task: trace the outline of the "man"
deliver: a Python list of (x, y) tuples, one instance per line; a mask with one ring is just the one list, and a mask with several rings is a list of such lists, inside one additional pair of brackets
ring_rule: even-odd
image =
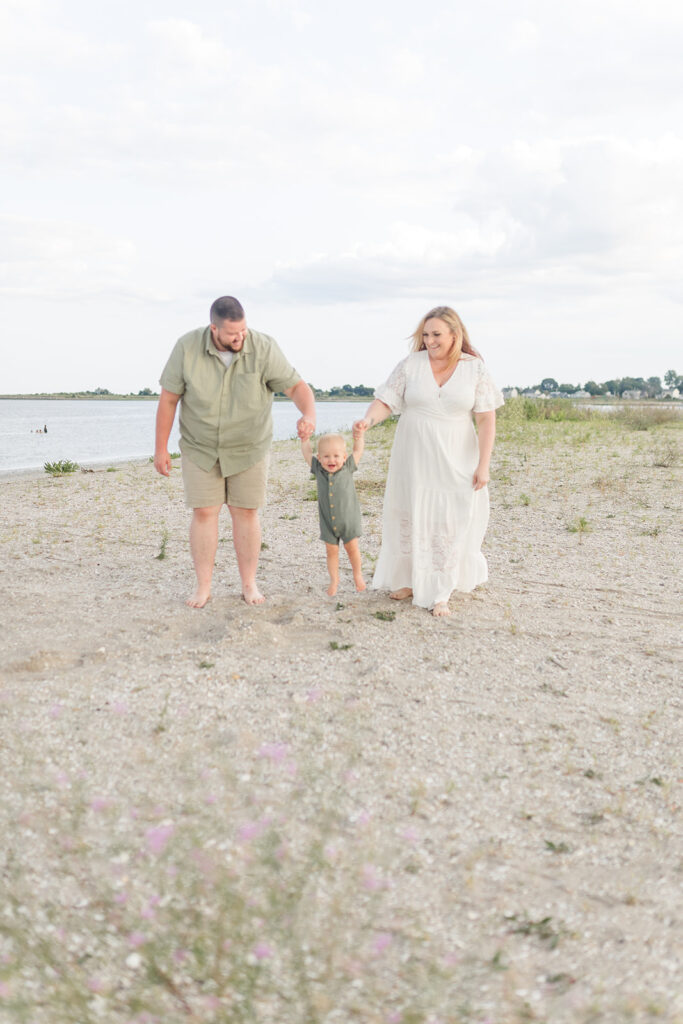
[(186, 503), (193, 511), (190, 529), (190, 547), (197, 579), (195, 593), (186, 601), (189, 606), (201, 609), (210, 598), (212, 576), (218, 541), (218, 517), (223, 504), (227, 504), (232, 519), (233, 539), (242, 586), (242, 596), (248, 605), (261, 604), (265, 599), (255, 583), (261, 544), (261, 530), (258, 509), (264, 505), (269, 451), (272, 441), (271, 406), (274, 392), (285, 392), (302, 414), (296, 425), (299, 438), (308, 439), (315, 429), (315, 403), (312, 391), (291, 366), (272, 338), (248, 328), (243, 308), (237, 299), (228, 296), (217, 299), (210, 308), (210, 326), (192, 331), (178, 340), (160, 378), (161, 391), (156, 420), (155, 470), (167, 477), (170, 472), (169, 439), (177, 406), (180, 401), (180, 443)]

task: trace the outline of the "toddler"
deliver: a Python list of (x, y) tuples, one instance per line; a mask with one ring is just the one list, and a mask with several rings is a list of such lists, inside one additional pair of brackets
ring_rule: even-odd
[(363, 435), (353, 440), (352, 456), (348, 457), (344, 438), (337, 434), (326, 434), (319, 437), (317, 455), (313, 455), (311, 440), (302, 440), (302, 453), (316, 480), (321, 538), (325, 543), (330, 584), (327, 590), (329, 596), (335, 596), (339, 583), (339, 540), (342, 540), (350, 562), (357, 592), (364, 591), (366, 587), (362, 572), (358, 539), (362, 532), (360, 507), (355, 489), (352, 475), (356, 470), (364, 449)]

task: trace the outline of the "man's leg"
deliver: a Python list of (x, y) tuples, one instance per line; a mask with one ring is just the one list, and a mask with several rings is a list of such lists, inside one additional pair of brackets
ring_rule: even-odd
[(210, 507), (194, 508), (190, 528), (190, 548), (197, 579), (197, 584), (195, 592), (186, 602), (190, 607), (202, 608), (210, 598), (212, 577), (218, 542), (218, 522), (221, 505)]
[(243, 508), (228, 505), (232, 519), (233, 539), (242, 586), (242, 595), (247, 604), (252, 605), (264, 603), (265, 598), (258, 589), (255, 580), (261, 545), (261, 527), (258, 509)]

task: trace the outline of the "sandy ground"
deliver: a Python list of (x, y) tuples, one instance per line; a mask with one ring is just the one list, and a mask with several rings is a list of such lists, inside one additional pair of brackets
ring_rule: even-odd
[[(200, 612), (183, 606), (192, 585), (180, 472), (162, 480), (146, 462), (60, 478), (18, 477), (3, 480), (1, 542), (2, 648), (0, 707), (3, 846), (20, 860), (39, 917), (60, 874), (52, 808), (78, 783), (88, 801), (163, 803), (164, 820), (178, 821), (200, 779), (223, 769), (244, 771), (259, 752), (285, 750), (320, 776), (385, 857), (381, 933), (397, 936), (408, 919), (450, 956), (452, 991), (443, 1021), (683, 1021), (683, 846), (681, 830), (680, 468), (653, 465), (677, 441), (674, 427), (637, 432), (579, 424), (527, 425), (499, 440), (493, 469), (491, 522), (485, 545), (490, 581), (471, 595), (455, 595), (452, 618), (443, 620), (377, 593), (356, 594), (345, 562), (337, 598), (325, 597), (326, 571), (311, 482), (295, 441), (274, 446), (259, 581), (268, 603), (253, 609), (241, 602), (227, 513), (223, 519), (212, 601)], [(381, 428), (370, 439), (357, 479), (364, 516), (363, 558), (369, 579), (380, 541), (381, 499), (391, 436)], [(101, 1006), (68, 1018), (35, 1009), (25, 1017), (11, 1007), (21, 984), (36, 984), (32, 971), (13, 960), (13, 941), (1, 935), (0, 1020), (131, 1020)], [(390, 1020), (368, 995), (353, 1020)], [(198, 1010), (177, 1019), (233, 1020)]]

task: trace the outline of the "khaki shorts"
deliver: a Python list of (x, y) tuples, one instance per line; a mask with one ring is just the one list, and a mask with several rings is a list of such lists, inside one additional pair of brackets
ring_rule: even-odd
[(199, 467), (186, 456), (182, 458), (182, 472), (186, 505), (190, 508), (202, 508), (220, 506), (224, 503), (238, 508), (255, 509), (263, 507), (265, 501), (269, 456), (245, 470), (225, 479), (221, 474), (219, 461), (215, 463), (211, 470), (206, 471)]

